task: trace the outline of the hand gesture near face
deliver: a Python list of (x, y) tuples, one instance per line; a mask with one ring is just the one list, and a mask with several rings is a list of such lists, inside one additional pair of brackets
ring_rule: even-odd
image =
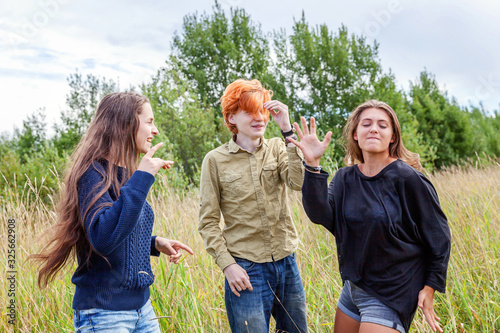
[(323, 141), (319, 141), (316, 132), (316, 125), (314, 117), (310, 118), (311, 125), (310, 126), (310, 131), (305, 118), (301, 116), (302, 130), (300, 128), (298, 124), (294, 122), (294, 128), (296, 129), (298, 137), (300, 141), (295, 140), (290, 138), (289, 140), (294, 144), (301, 150), (303, 154), (305, 159), (305, 163), (310, 166), (320, 166), (320, 160), (326, 149), (330, 141), (332, 134), (331, 130), (327, 133)]
[(160, 168), (166, 169), (171, 167), (174, 163), (173, 161), (169, 161), (159, 158), (153, 157), (154, 153), (163, 145), (163, 143), (159, 143), (154, 146), (150, 148), (148, 152), (143, 156), (137, 170), (145, 171), (155, 176), (157, 172), (158, 172)]
[(274, 120), (283, 132), (289, 132), (292, 128), (290, 122), (289, 115), (288, 106), (277, 100), (272, 100), (264, 103), (264, 108), (269, 110)]

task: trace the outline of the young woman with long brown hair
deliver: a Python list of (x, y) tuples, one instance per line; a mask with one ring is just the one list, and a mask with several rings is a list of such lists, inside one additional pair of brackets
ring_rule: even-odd
[(401, 129), (395, 112), (388, 104), (372, 99), (362, 104), (352, 112), (344, 129), (344, 138), (346, 145), (345, 167), (337, 171), (328, 187), (327, 183), (328, 173), (321, 170), (320, 161), (333, 133), (328, 132), (323, 142), (317, 139), (315, 119), (311, 118), (310, 131), (305, 119), (301, 118), (303, 132), (295, 122), (300, 141), (291, 140), (304, 153), (306, 173), (302, 189), (304, 209), (312, 222), (322, 225), (335, 235), (340, 272), (344, 285), (337, 305), (334, 330), (338, 333), (371, 333), (408, 332), (417, 307), (421, 308), (432, 330), (442, 332), (433, 308), (434, 290), (445, 292), (447, 267), (450, 250), (450, 233), (445, 216), (441, 209), (436, 191), (430, 182), (422, 173), (418, 155), (411, 152), (404, 147), (401, 137)]
[(152, 156), (163, 144), (158, 144), (151, 148), (151, 140), (159, 133), (154, 124), (153, 112), (147, 98), (134, 92), (111, 93), (104, 97), (97, 108), (95, 116), (72, 156), (71, 165), (67, 171), (60, 201), (57, 207), (57, 222), (51, 239), (41, 252), (33, 257), (42, 263), (37, 283), (43, 288), (52, 281), (59, 270), (75, 255), (79, 264), (71, 280), (76, 286), (73, 302), (75, 331), (80, 332), (159, 332), (159, 325), (151, 305), (149, 286), (155, 281), (150, 263), (150, 255), (157, 256), (163, 253), (169, 256), (171, 262), (178, 263), (184, 250), (192, 254), (192, 250), (181, 242), (151, 235), (154, 221), (154, 214), (146, 198), (160, 168), (170, 168), (173, 162)]

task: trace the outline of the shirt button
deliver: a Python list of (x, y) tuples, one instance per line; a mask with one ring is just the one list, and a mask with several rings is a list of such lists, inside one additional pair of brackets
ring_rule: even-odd
[(254, 172), (253, 175), (254, 176), (256, 176), (258, 174)]

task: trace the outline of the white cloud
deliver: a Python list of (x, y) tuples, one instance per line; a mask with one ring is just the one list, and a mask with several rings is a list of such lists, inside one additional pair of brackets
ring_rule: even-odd
[[(0, 127), (0, 131), (12, 130), (13, 123), (20, 127), (24, 118), (40, 107), (46, 107), (49, 121), (54, 122), (59, 116), (60, 110), (65, 107), (65, 96), (69, 91), (66, 78), (77, 70), (84, 75), (90, 73), (120, 82), (121, 87), (136, 86), (149, 79), (164, 62), (168, 55), (174, 31), (181, 29), (184, 15), (192, 13), (212, 12), (213, 1), (135, 1), (29, 0), (5, 0), (0, 3), (0, 78), (3, 120)], [(447, 1), (415, 0), (360, 1), (339, 3), (323, 0), (290, 0), (284, 7), (283, 2), (256, 0), (220, 0), (221, 5), (227, 9), (231, 6), (241, 6), (249, 13), (254, 22), (261, 23), (264, 33), (283, 27), (290, 33), (294, 20), (300, 19), (303, 10), (309, 23), (313, 25), (326, 23), (332, 32), (336, 32), (342, 23), (351, 31), (361, 32), (380, 43), (380, 58), (385, 69), (392, 68), (400, 85), (407, 88), (409, 80), (414, 80), (424, 68), (435, 74), (438, 82), (463, 104), (484, 102), (488, 109), (499, 109), (500, 95), (500, 46), (497, 42), (500, 31), (498, 20), (500, 2), (495, 0), (475, 2), (464, 0)]]

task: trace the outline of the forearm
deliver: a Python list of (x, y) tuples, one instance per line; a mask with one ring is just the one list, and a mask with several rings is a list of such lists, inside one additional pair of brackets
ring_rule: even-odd
[(333, 233), (333, 229), (332, 225), (334, 216), (333, 215), (334, 211), (329, 201), (329, 197), (327, 183), (328, 173), (324, 172), (318, 174), (314, 174), (306, 171), (304, 182), (302, 189), (302, 200), (305, 211), (310, 220), (314, 223), (323, 225)]
[(209, 254), (214, 258), (216, 263), (222, 270), (231, 264), (235, 263), (234, 259), (229, 252), (227, 248), (225, 240), (220, 229), (218, 220), (212, 220), (200, 219), (199, 232), (204, 242), (204, 245), (207, 252)]
[(304, 178), (304, 168), (302, 164), (302, 158), (300, 150), (296, 147), (286, 147), (280, 146), (280, 155), (278, 163), (279, 165), (279, 170), (281, 179), (285, 182), (287, 186), (293, 190), (297, 191), (301, 190)]
[(154, 177), (146, 173), (136, 171), (125, 185), (121, 188), (120, 195), (116, 201), (113, 201), (107, 192), (92, 205), (87, 213), (85, 204), (82, 204), (82, 215), (85, 215), (85, 223), (87, 235), (93, 247), (100, 253), (104, 255), (108, 254), (114, 250), (123, 240), (131, 234), (140, 219), (149, 189), (154, 181)]

